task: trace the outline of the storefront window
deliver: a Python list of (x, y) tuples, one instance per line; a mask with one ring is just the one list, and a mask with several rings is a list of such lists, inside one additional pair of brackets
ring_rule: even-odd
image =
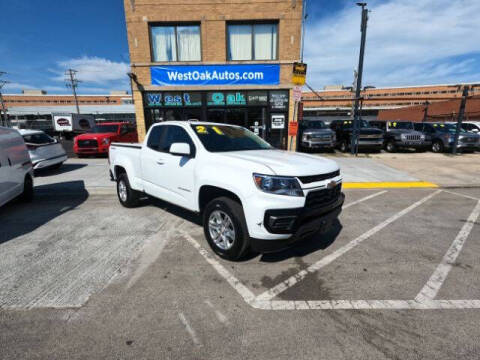
[(223, 93), (221, 92), (210, 92), (208, 93), (207, 94), (207, 105), (210, 106), (224, 106), (225, 104), (225, 97)]
[(235, 92), (227, 92), (226, 95), (226, 105), (245, 105), (247, 104), (245, 92), (242, 92), (239, 91)]
[(249, 91), (248, 94), (248, 105), (255, 106), (266, 106), (268, 103), (268, 93), (265, 91)]
[(187, 92), (183, 93), (183, 101), (185, 106), (202, 106), (202, 97), (201, 93), (197, 92)]
[(180, 107), (183, 105), (182, 102), (182, 94), (180, 93), (164, 93), (164, 106), (167, 107)]
[(201, 61), (201, 55), (200, 26), (198, 25), (169, 26), (163, 25), (150, 27), (151, 35), (151, 44), (153, 61), (169, 61), (173, 62), (180, 61)]
[(228, 60), (273, 60), (277, 58), (277, 23), (260, 23), (256, 24), (228, 24)]
[(270, 105), (272, 110), (284, 111), (287, 110), (288, 106), (289, 99), (289, 95), (288, 91), (271, 91), (270, 94)]

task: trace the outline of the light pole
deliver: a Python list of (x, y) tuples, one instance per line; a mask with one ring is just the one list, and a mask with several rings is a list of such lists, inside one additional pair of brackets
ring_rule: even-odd
[(351, 154), (358, 155), (358, 143), (359, 121), (359, 107), (361, 87), (362, 82), (363, 68), (365, 46), (366, 38), (366, 34), (368, 18), (368, 14), (367, 3), (361, 2), (355, 3), (362, 8), (361, 27), (361, 39), (359, 59), (358, 70), (358, 74), (356, 84), (354, 111), (353, 131), (351, 141)]

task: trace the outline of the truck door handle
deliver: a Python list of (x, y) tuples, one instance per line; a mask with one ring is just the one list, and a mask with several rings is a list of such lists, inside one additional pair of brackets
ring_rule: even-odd
[(164, 161), (162, 160), (158, 160), (155, 162), (159, 165), (164, 165)]

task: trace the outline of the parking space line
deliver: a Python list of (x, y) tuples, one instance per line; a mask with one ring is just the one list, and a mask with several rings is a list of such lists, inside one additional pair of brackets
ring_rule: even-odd
[(208, 251), (201, 247), (199, 243), (189, 234), (181, 229), (180, 231), (181, 233), (186, 240), (193, 245), (209, 264), (213, 266), (216, 271), (239, 293), (248, 304), (252, 303), (255, 299), (255, 295), (223, 266), (219, 261), (212, 257)]
[(387, 190), (384, 190), (377, 193), (375, 193), (357, 200), (347, 204), (343, 206), (343, 209), (346, 209), (350, 207), (358, 204), (365, 201), (369, 200), (385, 193), (387, 193)]
[(196, 346), (202, 346), (202, 344), (199, 339), (196, 333), (190, 325), (183, 313), (179, 312), (181, 313), (178, 313), (179, 318), (182, 323), (192, 339), (192, 340)]
[(433, 197), (441, 192), (443, 190), (437, 190), (397, 213), (386, 220), (358, 237), (320, 260), (275, 286), (256, 297), (256, 300), (264, 301), (273, 299), (274, 297), (283, 292), (305, 278), (309, 274), (313, 273), (326, 266), (358, 245), (390, 224), (408, 213), (432, 198)]
[(290, 301), (286, 300), (272, 301), (269, 300), (265, 301), (258, 300), (251, 304), (255, 309), (270, 310), (423, 310), (446, 309), (480, 309), (480, 300), (427, 300), (422, 302), (414, 300), (326, 300), (304, 301)]
[(227, 317), (223, 313), (216, 309), (212, 303), (207, 299), (206, 301), (205, 299), (205, 303), (213, 310), (218, 321), (227, 326), (229, 325), (229, 321)]
[(464, 194), (444, 189), (443, 191), (450, 194), (455, 195), (466, 198), (478, 201), (480, 201), (480, 198), (478, 198)]
[(429, 300), (433, 300), (436, 296), (447, 277), (451, 269), (463, 247), (474, 225), (480, 214), (480, 201), (478, 201), (475, 207), (457, 235), (444, 257), (428, 281), (424, 286), (416, 297), (415, 300), (422, 302)]

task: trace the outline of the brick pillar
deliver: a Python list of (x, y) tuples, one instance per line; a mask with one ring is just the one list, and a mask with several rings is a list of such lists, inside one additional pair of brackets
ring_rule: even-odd
[(135, 107), (136, 123), (137, 129), (139, 142), (142, 142), (144, 140), (146, 133), (146, 127), (144, 113), (142, 94), (140, 90), (133, 90), (134, 109)]

